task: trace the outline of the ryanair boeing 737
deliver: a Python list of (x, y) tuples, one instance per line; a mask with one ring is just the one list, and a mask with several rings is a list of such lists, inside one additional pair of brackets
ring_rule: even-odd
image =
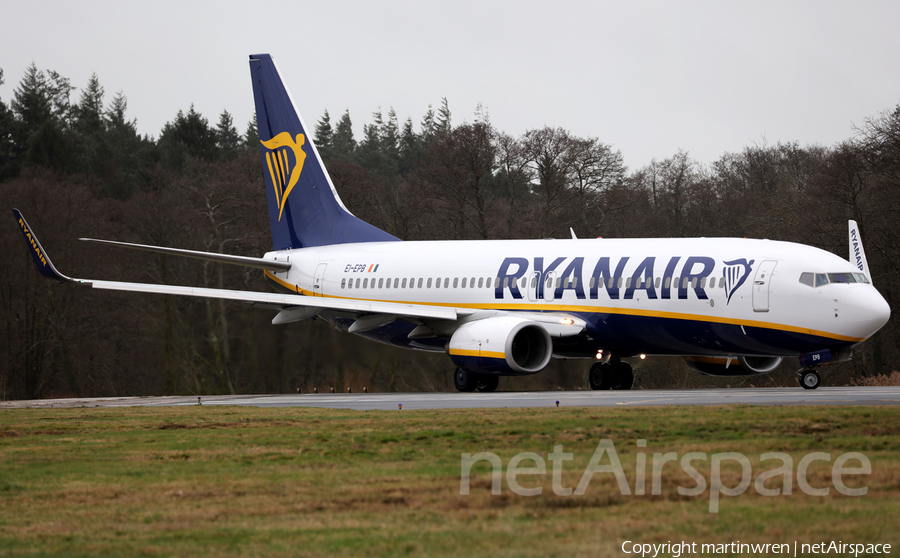
[(817, 366), (850, 360), (853, 348), (877, 332), (889, 320), (890, 308), (873, 284), (855, 222), (849, 222), (850, 262), (818, 248), (787, 242), (736, 238), (652, 239), (574, 239), (549, 240), (403, 241), (353, 216), (342, 203), (271, 56), (251, 55), (250, 65), (274, 250), (259, 258), (96, 240), (104, 243), (261, 269), (278, 294), (68, 278), (56, 270), (19, 210), (13, 210), (40, 272), (50, 278), (105, 289), (227, 299), (259, 303), (278, 311), (271, 323), (279, 326), (318, 315), (343, 330), (384, 343), (411, 349), (446, 353), (455, 365), (454, 384), (459, 391), (494, 391), (500, 376), (538, 374), (553, 357), (595, 360), (588, 375), (591, 389), (629, 389), (633, 383), (632, 367), (623, 359), (640, 355), (678, 355), (699, 373), (720, 376), (764, 374), (775, 370), (785, 357), (800, 357), (800, 385), (811, 390), (820, 384)]

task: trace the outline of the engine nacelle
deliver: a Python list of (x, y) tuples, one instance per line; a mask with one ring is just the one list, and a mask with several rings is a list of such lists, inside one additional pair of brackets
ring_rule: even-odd
[(469, 372), (514, 375), (535, 374), (547, 366), (552, 354), (552, 342), (548, 331), (537, 322), (512, 316), (498, 316), (470, 322), (462, 325), (454, 332), (449, 342), (448, 351), (453, 362), (459, 367)]
[(713, 376), (746, 376), (770, 373), (779, 367), (784, 358), (773, 356), (749, 356), (729, 357), (722, 357), (693, 356), (684, 357), (685, 361), (692, 369), (701, 374)]

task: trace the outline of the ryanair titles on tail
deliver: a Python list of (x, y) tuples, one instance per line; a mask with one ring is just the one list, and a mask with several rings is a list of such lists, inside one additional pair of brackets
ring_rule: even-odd
[[(545, 290), (554, 289), (553, 298), (559, 300), (567, 290), (573, 291), (577, 299), (598, 299), (600, 289), (605, 289), (609, 298), (629, 300), (634, 298), (636, 292), (641, 293), (648, 299), (687, 299), (691, 290), (698, 299), (708, 300), (706, 289), (712, 286), (715, 278), (709, 280), (716, 268), (716, 260), (706, 256), (672, 256), (666, 261), (657, 262), (657, 256), (646, 257), (633, 268), (628, 265), (630, 257), (624, 256), (614, 263), (609, 256), (602, 257), (591, 267), (585, 267), (585, 257), (568, 257), (547, 258), (535, 257), (532, 262), (523, 257), (508, 257), (503, 260), (497, 274), (499, 281), (495, 289), (495, 299), (504, 299), (508, 292), (514, 300), (524, 298), (523, 290), (530, 297), (542, 299), (548, 294)], [(722, 270), (728, 300), (750, 275), (754, 260), (742, 259), (725, 262)], [(655, 273), (656, 268), (664, 268), (662, 275)], [(548, 277), (556, 277), (557, 281), (548, 281)], [(585, 269), (590, 272), (585, 282)], [(626, 273), (626, 267), (630, 267), (630, 272)]]

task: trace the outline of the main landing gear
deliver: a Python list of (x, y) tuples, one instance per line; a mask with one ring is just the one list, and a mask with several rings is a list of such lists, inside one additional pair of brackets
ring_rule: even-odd
[(634, 377), (632, 367), (627, 362), (619, 361), (613, 361), (606, 363), (598, 362), (592, 365), (589, 372), (589, 383), (592, 390), (628, 390), (632, 388), (634, 381)]
[(801, 369), (798, 373), (799, 377), (799, 385), (805, 389), (815, 389), (820, 386), (821, 380), (819, 374), (813, 369)]
[(454, 384), (457, 390), (461, 392), (471, 392), (477, 389), (479, 392), (492, 392), (497, 389), (499, 382), (499, 376), (495, 375), (482, 374), (478, 374), (466, 371), (458, 367), (454, 373)]

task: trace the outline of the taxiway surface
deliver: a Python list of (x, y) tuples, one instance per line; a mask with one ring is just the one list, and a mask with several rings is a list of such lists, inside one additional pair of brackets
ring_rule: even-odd
[[(272, 395), (202, 396), (198, 399), (204, 405), (227, 405), (269, 407), (313, 407), (360, 410), (397, 410), (401, 404), (403, 410), (431, 409), (555, 407), (558, 400), (560, 407), (606, 407), (613, 406), (630, 407), (676, 405), (700, 406), (723, 405), (900, 405), (900, 387), (822, 387), (816, 390), (806, 390), (799, 388), (766, 388), (609, 391), (572, 391), (461, 393), (341, 393)], [(197, 396), (171, 396), (166, 397), (80, 398), (0, 402), (0, 408), (97, 407), (198, 405)]]

